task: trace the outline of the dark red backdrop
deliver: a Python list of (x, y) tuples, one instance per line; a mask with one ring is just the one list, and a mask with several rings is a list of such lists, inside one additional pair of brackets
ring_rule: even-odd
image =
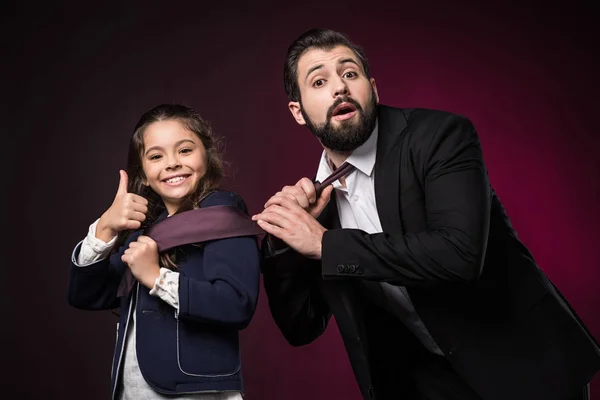
[[(540, 265), (564, 293), (595, 336), (600, 338), (598, 234), (599, 160), (600, 142), (596, 133), (599, 64), (594, 43), (596, 16), (590, 7), (572, 1), (559, 5), (507, 7), (502, 5), (444, 4), (382, 6), (371, 0), (358, 5), (347, 3), (291, 3), (287, 6), (179, 6), (171, 2), (96, 7), (24, 5), (6, 9), (0, 18), (5, 46), (2, 117), (10, 163), (3, 172), (11, 233), (2, 280), (4, 304), (3, 357), (10, 369), (5, 388), (23, 398), (104, 399), (109, 395), (109, 375), (116, 319), (108, 312), (81, 312), (68, 307), (65, 298), (70, 252), (92, 221), (110, 204), (118, 183), (118, 169), (124, 166), (128, 135), (142, 112), (161, 102), (181, 102), (195, 107), (226, 140), (227, 158), (234, 164), (228, 186), (243, 195), (253, 213), (280, 187), (315, 172), (320, 150), (310, 134), (295, 124), (288, 112), (282, 82), (282, 65), (287, 45), (306, 28), (318, 26), (341, 30), (366, 48), (382, 103), (402, 107), (441, 108), (471, 117), (479, 131), (492, 183), (502, 199), (522, 240), (531, 248)], [(290, 348), (276, 329), (262, 292), (256, 316), (242, 336), (244, 370), (248, 399), (359, 399), (359, 395), (334, 322), (318, 342), (303, 348)], [(600, 399), (600, 375), (593, 382), (593, 399)]]

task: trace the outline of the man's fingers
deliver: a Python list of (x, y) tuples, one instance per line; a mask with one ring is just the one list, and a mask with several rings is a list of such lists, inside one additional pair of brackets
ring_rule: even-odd
[(312, 204), (317, 200), (315, 186), (314, 188), (314, 183), (309, 179), (305, 177), (304, 177), (297, 182), (296, 187), (300, 188), (304, 194), (304, 195), (307, 199), (309, 204)]
[(258, 224), (264, 231), (273, 236), (284, 241), (285, 242), (286, 231), (278, 226), (272, 224), (263, 219), (257, 221)]
[(315, 218), (318, 217), (330, 200), (333, 190), (333, 185), (329, 185), (323, 189), (318, 200), (316, 202), (313, 209), (312, 208), (311, 213)]
[(290, 211), (297, 212), (304, 211), (304, 208), (299, 205), (297, 201), (286, 196), (280, 196), (276, 197), (273, 197), (271, 203), (268, 208), (265, 209), (265, 211), (273, 207), (278, 207), (286, 209)]
[(278, 201), (283, 198), (286, 198), (293, 201), (297, 201), (296, 197), (291, 193), (278, 192), (278, 193), (271, 197), (264, 206), (265, 209), (274, 204), (278, 204)]
[(284, 229), (288, 229), (290, 226), (289, 215), (285, 215), (290, 212), (279, 207), (276, 209), (274, 208), (278, 206), (273, 206), (269, 208), (269, 211), (261, 213), (257, 219), (257, 222), (265, 221), (273, 225), (275, 225)]

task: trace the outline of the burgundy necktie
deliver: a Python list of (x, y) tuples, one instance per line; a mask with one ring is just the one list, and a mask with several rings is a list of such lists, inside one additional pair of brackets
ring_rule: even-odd
[[(236, 207), (232, 206), (211, 206), (213, 207), (200, 208), (176, 214), (150, 227), (146, 234), (157, 243), (159, 253), (184, 244), (197, 243), (223, 238), (260, 235), (265, 233), (249, 216)], [(130, 269), (126, 267), (117, 292), (118, 297), (127, 296), (135, 284), (135, 279)]]
[(317, 198), (319, 197), (322, 190), (330, 184), (337, 180), (342, 178), (349, 174), (355, 167), (351, 164), (345, 162), (338, 168), (322, 182), (316, 181), (314, 184), (316, 192)]
[[(346, 176), (352, 172), (355, 167), (351, 164), (345, 162), (325, 179), (321, 182), (317, 181), (314, 182), (315, 192), (316, 190), (316, 198), (320, 198), (319, 197), (323, 189), (324, 189), (330, 184), (339, 179)], [(287, 244), (280, 239), (276, 238), (271, 235), (267, 234), (266, 237), (272, 249), (281, 249), (287, 247)]]
[[(232, 237), (253, 236), (266, 233), (248, 216), (235, 206), (213, 206), (212, 207), (200, 208), (176, 214), (157, 223), (149, 228), (147, 235), (157, 243), (159, 253), (184, 244), (199, 243), (207, 241)], [(315, 186), (317, 197), (326, 186), (347, 175), (355, 168), (352, 164), (344, 163), (322, 182), (316, 181)], [(117, 292), (118, 297), (128, 296), (135, 283), (135, 279), (130, 269), (126, 267)]]

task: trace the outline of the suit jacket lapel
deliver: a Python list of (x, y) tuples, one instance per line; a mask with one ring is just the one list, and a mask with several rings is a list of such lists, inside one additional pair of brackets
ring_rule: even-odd
[(340, 222), (337, 205), (335, 189), (331, 194), (329, 202), (323, 210), (320, 215), (317, 219), (321, 225), (327, 229), (338, 229), (342, 227)]
[[(365, 399), (369, 397), (368, 391), (371, 381), (369, 369), (367, 344), (365, 340), (366, 336), (363, 313), (364, 309), (359, 284), (350, 280), (322, 280), (322, 292), (334, 313), (336, 323), (340, 332), (360, 388)], [(327, 229), (337, 229), (342, 228), (337, 208), (336, 193), (333, 191), (329, 202), (317, 220)]]
[[(384, 302), (386, 298), (378, 282), (350, 282), (343, 280), (328, 280), (322, 282), (323, 293), (335, 314), (336, 322), (342, 335), (353, 368), (364, 398), (370, 397), (371, 381), (368, 357), (368, 345), (363, 313), (365, 312), (361, 287), (365, 287), (375, 296), (381, 296)], [(378, 132), (377, 154), (375, 166), (375, 195), (379, 217), (384, 231), (390, 233), (402, 233), (402, 228), (400, 223), (399, 182), (399, 175), (401, 134), (407, 126), (406, 119), (402, 113), (397, 116), (393, 115), (393, 110), (383, 106), (378, 106)], [(333, 191), (330, 201), (317, 220), (327, 229), (340, 229), (341, 225), (338, 212), (335, 191)]]
[[(402, 135), (407, 125), (407, 121), (402, 111), (384, 106), (378, 106), (378, 136), (376, 160), (374, 169), (375, 177), (375, 195), (378, 214), (384, 232), (403, 234), (400, 222), (400, 162)], [(336, 202), (335, 191), (333, 191), (329, 202), (317, 220), (327, 229), (336, 229), (341, 228)]]
[(375, 167), (375, 198), (380, 221), (384, 232), (399, 234), (403, 234), (401, 223), (399, 194), (400, 196), (400, 170), (401, 134), (408, 125), (403, 113), (384, 106), (378, 106), (378, 134), (377, 153)]

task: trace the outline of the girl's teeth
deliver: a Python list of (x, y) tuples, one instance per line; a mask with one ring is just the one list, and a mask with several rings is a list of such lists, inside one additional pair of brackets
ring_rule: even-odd
[(177, 177), (167, 180), (168, 183), (174, 183), (182, 180), (186, 178), (183, 177)]

